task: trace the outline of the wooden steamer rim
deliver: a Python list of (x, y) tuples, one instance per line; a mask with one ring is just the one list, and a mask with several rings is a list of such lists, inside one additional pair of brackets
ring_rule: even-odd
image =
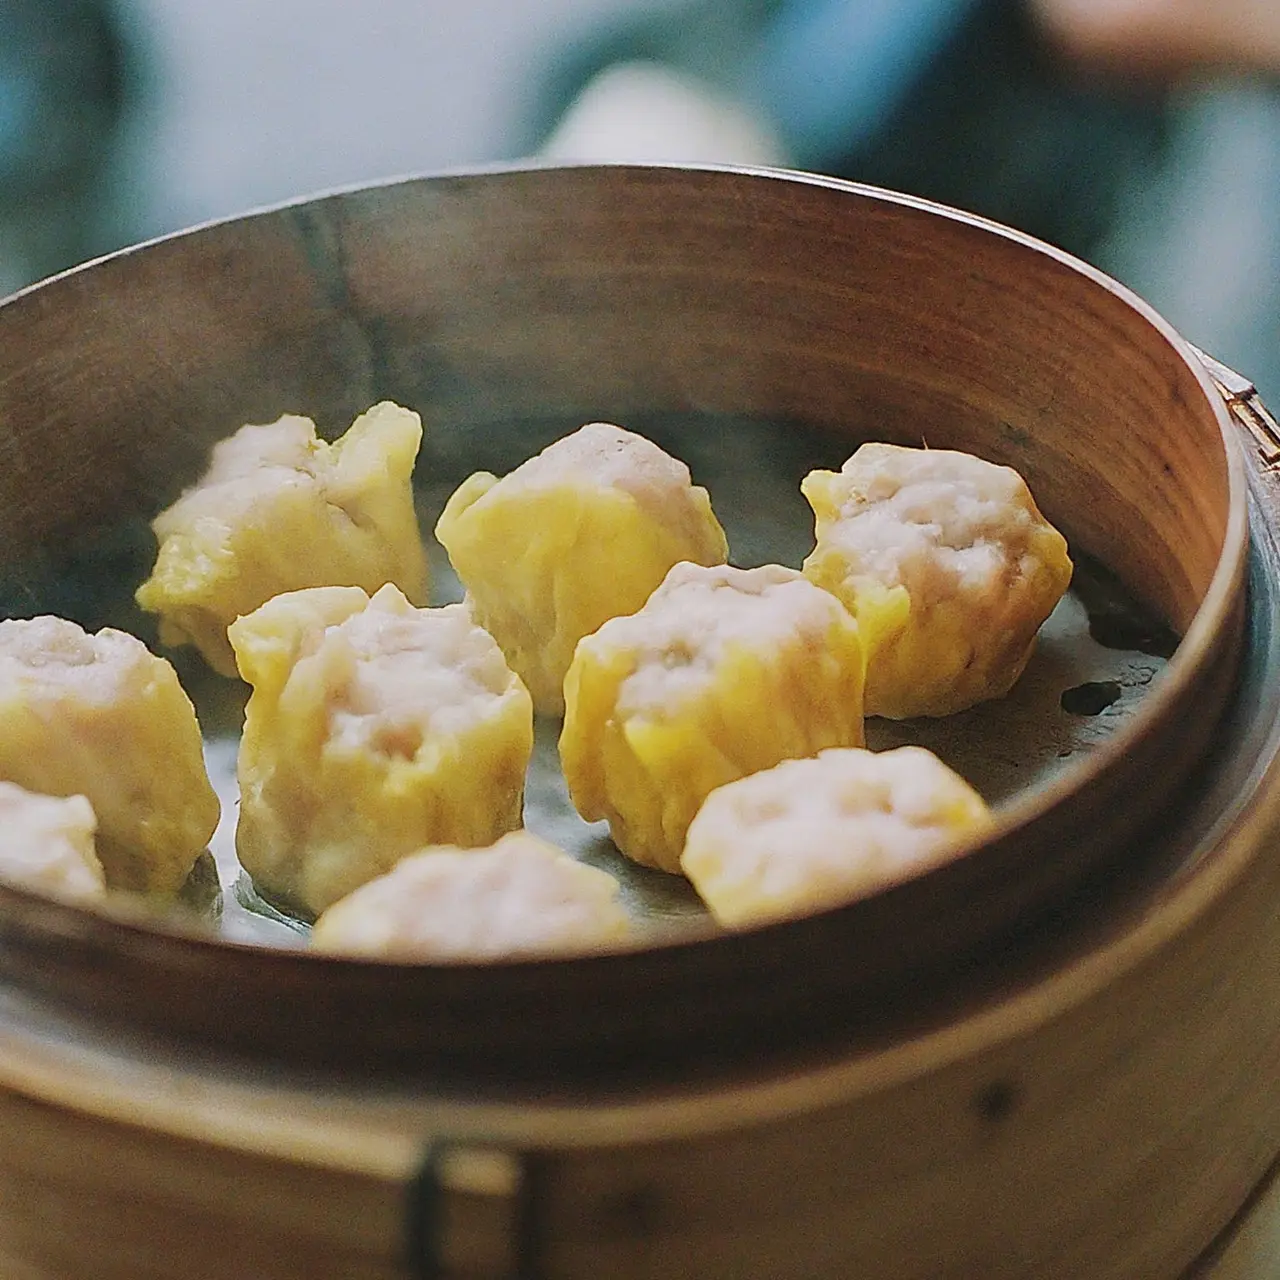
[[(109, 446), (121, 426), (174, 408), (178, 388), (148, 366), (143, 396), (108, 404), (86, 428), (87, 387), (71, 384), (37, 422), (30, 388), (48, 393), (69, 370), (51, 339), (113, 313), (121, 351), (138, 338), (138, 297), (158, 297), (186, 269), (231, 271), (257, 229), (286, 284), (301, 240), (322, 268), (344, 262), (345, 295), (308, 304), (339, 327), (360, 311), (350, 254), (360, 222), (422, 199), (437, 215), (510, 182), (564, 210), (568, 192), (616, 215), (620, 203), (655, 211), (694, 198), (718, 214), (830, 227), (833, 202), (989, 244), (1086, 294), (1104, 316), (1155, 345), (1133, 366), (1101, 373), (1113, 393), (1160, 370), (1200, 443), (1217, 440), (1206, 491), (1218, 499), (1217, 552), (1166, 678), (1131, 727), (1045, 799), (1028, 799), (1023, 831), (1085, 794), (1070, 827), (1041, 832), (1046, 850), (1062, 847), (1132, 786), (1135, 767), (1156, 782), (1111, 831), (1115, 849), (1152, 855), (1146, 879), (1065, 877), (1050, 898), (1070, 927), (999, 954), (973, 949), (970, 992), (903, 1004), (905, 1019), (874, 1018), (875, 986), (834, 980), (814, 996), (808, 1018), (784, 1020), (761, 984), (757, 1025), (711, 1019), (731, 1052), (678, 1054), (680, 981), (704, 977), (703, 1000), (734, 999), (733, 987), (820, 953), (868, 915), (841, 911), (798, 924), (603, 961), (645, 994), (678, 999), (670, 1021), (642, 1017), (623, 1047), (656, 1046), (651, 1064), (667, 1074), (622, 1094), (598, 1076), (609, 1056), (548, 1057), (564, 1088), (532, 1098), (505, 1074), (529, 1063), (533, 1042), (462, 1093), (442, 1080), (496, 1047), (493, 1028), (472, 1028), (462, 1051), (409, 1062), (422, 1040), (361, 1037), (347, 1055), (290, 1053), (292, 1036), (320, 1013), (356, 1010), (371, 980), (413, 979), (414, 971), (257, 952), (58, 908), (11, 890), (0, 894), (6, 982), (0, 1031), (0, 1127), (0, 1252), (51, 1275), (76, 1274), (72, 1251), (99, 1242), (103, 1276), (134, 1274), (116, 1258), (150, 1248), (150, 1274), (231, 1275), (212, 1255), (179, 1261), (179, 1245), (143, 1237), (171, 1193), (161, 1183), (195, 1160), (218, 1185), (180, 1177), (197, 1239), (215, 1222), (236, 1222), (239, 1275), (415, 1275), (406, 1259), (405, 1204), (430, 1143), (498, 1159), (487, 1187), (433, 1162), (428, 1191), (458, 1213), (491, 1202), (477, 1228), (430, 1242), (473, 1263), (467, 1275), (500, 1275), (518, 1232), (520, 1179), (538, 1183), (538, 1274), (570, 1277), (671, 1275), (1012, 1275), (1173, 1276), (1233, 1214), (1280, 1145), (1280, 1111), (1261, 1068), (1280, 1046), (1280, 961), (1274, 947), (1280, 868), (1275, 706), (1229, 707), (1243, 627), (1249, 485), (1254, 491), (1254, 588), (1276, 583), (1274, 482), (1244, 465), (1226, 407), (1191, 350), (1147, 306), (1088, 268), (999, 227), (905, 198), (796, 174), (598, 166), (559, 171), (520, 169), (367, 188), (214, 226), (72, 273), (0, 306), (0, 463), (34, 479), (33, 457), (66, 457), (54, 426), (96, 442), (107, 490), (130, 502), (154, 501), (147, 473)], [(126, 1161), (129, 1189), (77, 1198), (84, 1178), (46, 1154), (68, 1141)], [(568, 964), (499, 967), (487, 974), (508, 1009), (559, 979)], [(265, 992), (310, 1003), (305, 1019), (251, 1017), (225, 1036), (209, 1023)], [(190, 458), (239, 414), (198, 385)], [(350, 376), (350, 364), (299, 344), (312, 363), (280, 399)], [(27, 546), (47, 520), (21, 502), (0, 512), (0, 542)], [(1274, 645), (1256, 589), (1245, 676)], [(63, 1217), (61, 1243), (16, 1208), (18, 1193)], [(431, 972), (436, 985), (455, 983), (446, 1011), (476, 989), (463, 969)], [(270, 345), (270, 325), (232, 314), (276, 358), (297, 336)], [(561, 994), (567, 1002), (600, 992), (591, 964)], [(1070, 906), (1100, 886), (1116, 892), (1087, 920)], [(422, 1010), (422, 990), (407, 982), (391, 1008)], [(1158, 830), (1152, 812), (1177, 806), (1181, 823)], [(977, 856), (954, 884), (944, 878), (929, 891), (954, 898)], [(792, 1032), (792, 1056), (769, 1055), (781, 1031)], [(1024, 898), (1001, 902), (1002, 922), (1032, 904)], [(213, 980), (212, 1007), (183, 1015)], [(316, 1004), (316, 971), (338, 988)], [(345, 1076), (302, 1071), (327, 1064), (348, 1068)], [(1165, 461), (1188, 465), (1171, 439)], [(105, 1223), (123, 1223), (102, 1252)], [(163, 1017), (138, 1006), (159, 995)], [(492, 413), (497, 379), (481, 388)], [(469, 351), (467, 332), (443, 337)]]
[[(762, 414), (847, 432), (868, 412), (881, 430), (909, 437), (921, 408), (946, 406), (933, 443), (967, 445), (1026, 470), (1052, 519), (1151, 597), (1185, 634), (1179, 651), (1131, 724), (1059, 782), (1010, 806), (994, 839), (935, 873), (810, 920), (601, 958), (478, 967), (389, 966), (240, 948), (110, 915), (89, 915), (0, 889), (0, 931), (6, 979), (76, 1008), (185, 1041), (315, 1064), (423, 1074), (589, 1074), (640, 1062), (656, 1073), (709, 1064), (782, 1042), (816, 1047), (833, 1035), (875, 1032), (887, 991), (900, 1004), (921, 975), (999, 937), (1031, 911), (1049, 909), (1116, 864), (1129, 837), (1173, 799), (1207, 747), (1231, 688), (1240, 645), (1247, 532), (1244, 476), (1225, 406), (1187, 345), (1139, 299), (1070, 257), (980, 219), (848, 183), (780, 172), (619, 166), (504, 169), (364, 187), (210, 226), (114, 256), (18, 295), (0, 308), (1, 548), (9, 566), (108, 516), (153, 513), (230, 424), (303, 408), (335, 421), (380, 395), (398, 396), (464, 431), (509, 413), (687, 406)], [(1146, 503), (1159, 554), (1107, 514), (1118, 483), (1130, 486), (1119, 520)], [(505, 1015), (533, 1001), (544, 1011), (540, 1026)], [(1081, 440), (1045, 425), (1067, 412)], [(797, 1003), (793, 976), (804, 972), (805, 1000)]]

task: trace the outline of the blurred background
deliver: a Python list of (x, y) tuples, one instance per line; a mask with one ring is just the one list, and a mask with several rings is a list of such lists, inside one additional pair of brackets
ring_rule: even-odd
[(1280, 390), (1280, 0), (765, 0), (387, 0), (29, 0), (0, 0), (0, 295), (72, 264), (139, 239), (334, 185), (534, 154), (576, 159), (663, 159), (785, 164), (875, 182), (984, 213), (1070, 249), (1129, 283), (1193, 340), (1255, 379), (1274, 405)]

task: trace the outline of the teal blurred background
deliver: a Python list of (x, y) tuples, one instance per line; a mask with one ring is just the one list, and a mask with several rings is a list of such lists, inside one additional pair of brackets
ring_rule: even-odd
[(327, 0), (0, 0), (0, 294), (121, 244), (329, 186), (547, 151), (562, 156), (781, 162), (906, 189), (989, 214), (1070, 248), (1125, 280), (1196, 341), (1254, 378), (1273, 402), (1280, 396), (1280, 98), (1273, 83), (1225, 79), (1166, 92), (1117, 80), (1087, 81), (1057, 64), (1019, 0), (469, 0), (380, 0), (363, 6)]

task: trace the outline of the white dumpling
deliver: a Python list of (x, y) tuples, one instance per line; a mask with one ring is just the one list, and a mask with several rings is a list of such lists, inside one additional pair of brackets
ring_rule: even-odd
[(586, 820), (608, 819), (616, 846), (634, 861), (677, 873), (687, 827), (707, 794), (716, 787), (789, 758), (808, 755), (827, 747), (863, 744), (862, 692), (865, 658), (857, 625), (840, 602), (793, 570), (777, 565), (748, 569), (676, 564), (640, 611), (611, 620), (579, 644), (565, 683), (566, 713), (560, 744), (561, 763), (572, 802)]
[(909, 746), (878, 753), (857, 748), (826, 750), (811, 758), (786, 762), (712, 791), (691, 825), (680, 865), (719, 922), (734, 927), (804, 913), (867, 895), (924, 870), (976, 838), (991, 820), (984, 801), (966, 782), (924, 748)]
[(5, 833), (0, 841), (0, 880), (56, 897), (79, 902), (101, 899), (106, 891), (103, 869), (95, 851), (94, 834), (97, 822), (90, 802), (82, 795), (57, 798), (31, 792), (14, 784), (0, 781), (0, 829)]
[(253, 686), (237, 762), (241, 801), (235, 843), (242, 864), (263, 892), (315, 913), (393, 866), (400, 858), (429, 844), (486, 845), (522, 824), (523, 789), (534, 737), (530, 697), (492, 639), (460, 604), (418, 609), (390, 583), (370, 598), (357, 587), (316, 588), (281, 594), (228, 630), (244, 678)]
[(618, 899), (619, 887), (613, 876), (578, 862), (525, 830), (507, 835), (487, 849), (430, 848), (402, 860), (391, 872), (365, 885), (326, 910), (313, 927), (312, 944), (319, 950), (403, 961), (482, 960), (576, 953), (617, 944), (628, 936), (630, 923)]
[(539, 714), (559, 714), (564, 710), (563, 681), (578, 641), (610, 618), (635, 612), (679, 560), (715, 565), (726, 560), (727, 545), (705, 489), (692, 484), (688, 467), (643, 437), (608, 423), (592, 423), (561, 439), (502, 478), (483, 472), (471, 476), (451, 497), (435, 528), (466, 591), (479, 622), (489, 630), (529, 689)]
[(272, 423), (247, 425), (215, 446), (207, 473), (152, 523), (160, 546), (153, 572), (135, 594), (141, 607), (160, 616), (160, 640), (168, 645), (194, 644), (215, 671), (232, 676), (237, 670), (226, 632), (229, 625), (279, 593), (316, 586), (350, 585), (372, 592), (391, 581), (416, 603), (426, 602), (427, 564), (415, 513), (411, 479), (423, 431), (417, 413), (384, 401), (358, 417), (343, 437), (331, 443), (319, 439), (311, 419), (289, 414)]
[(45, 616), (0, 622), (0, 778), (49, 796), (87, 796), (97, 818), (97, 850), (110, 887), (166, 894), (179, 889), (216, 828), (221, 808), (206, 771), (202, 737), (195, 711), (172, 666), (131, 635), (108, 627), (91, 636), (70, 620)]
[(1009, 692), (1030, 658), (1037, 632), (1069, 585), (1073, 570), (1064, 537), (1042, 517), (1023, 479), (1015, 471), (960, 452), (872, 443), (860, 447), (838, 472), (813, 471), (801, 486), (816, 515), (816, 547), (804, 563), (805, 576), (837, 596), (858, 620), (868, 647), (866, 714), (898, 718), (947, 715)]

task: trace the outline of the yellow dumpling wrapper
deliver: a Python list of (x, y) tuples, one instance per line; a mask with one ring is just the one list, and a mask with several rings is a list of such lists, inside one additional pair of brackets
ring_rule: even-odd
[(94, 837), (97, 822), (90, 802), (82, 795), (59, 798), (35, 793), (8, 782), (0, 782), (0, 828), (4, 833), (0, 846), (0, 880), (63, 899), (84, 904), (103, 898), (106, 891), (104, 871), (96, 853)]
[(856, 623), (839, 602), (794, 571), (777, 565), (748, 570), (681, 563), (673, 568), (643, 608), (633, 615), (613, 619), (579, 643), (565, 683), (566, 711), (559, 751), (570, 797), (585, 820), (607, 819), (618, 849), (639, 863), (677, 873), (687, 829), (706, 796), (715, 788), (789, 758), (811, 755), (827, 747), (862, 745), (864, 654)]
[(534, 737), (530, 697), (489, 635), (474, 623), (464, 605), (417, 609), (391, 584), (370, 598), (357, 587), (313, 588), (276, 597), (232, 626), (229, 632), (243, 678), (252, 686), (236, 770), (242, 795), (235, 842), (241, 863), (262, 891), (314, 914), (429, 844), (482, 847), (522, 825), (523, 788)]
[(812, 471), (800, 486), (815, 515), (816, 546), (802, 567), (807, 578), (836, 595), (857, 619), (868, 647), (866, 714), (896, 718), (948, 715), (1009, 692), (1033, 652), (1037, 632), (1069, 587), (1073, 568), (1064, 538), (1042, 515), (1019, 473), (961, 452), (870, 443), (859, 448), (838, 472)]
[(879, 753), (858, 749), (832, 749), (805, 760), (790, 760), (711, 792), (691, 825), (680, 865), (720, 924), (739, 927), (815, 911), (870, 895), (935, 866), (976, 841), (990, 825), (990, 811), (976, 791), (928, 750), (911, 745)]
[(290, 414), (269, 425), (248, 425), (215, 446), (207, 474), (152, 522), (160, 547), (152, 574), (135, 594), (140, 607), (160, 617), (160, 640), (168, 646), (194, 644), (215, 671), (234, 677), (237, 667), (226, 633), (229, 624), (281, 593), (314, 586), (350, 585), (372, 592), (391, 581), (414, 603), (425, 603), (429, 573), (414, 507), (411, 478), (423, 432), (418, 414), (384, 401), (357, 418), (345, 435), (331, 444), (319, 439), (311, 419)]
[(631, 933), (628, 918), (619, 900), (619, 883), (606, 872), (579, 862), (527, 831), (511, 832), (486, 849), (428, 848), (402, 859), (395, 868), (329, 907), (317, 920), (312, 933), (312, 946), (321, 951), (384, 958), (398, 961), (485, 960), (580, 953), (619, 943)]
[(0, 622), (0, 778), (32, 791), (55, 797), (85, 796), (97, 817), (97, 851), (109, 887), (169, 895), (179, 889), (216, 828), (221, 808), (206, 771), (202, 738), (195, 711), (171, 665), (130, 634), (106, 627), (92, 636), (70, 620), (47, 616)]
[(638, 610), (674, 564), (685, 560), (706, 565), (724, 563), (728, 546), (705, 489), (692, 484), (688, 468), (643, 437), (606, 423), (592, 423), (563, 438), (501, 479), (489, 473), (475, 473), (452, 495), (437, 524), (436, 533), (467, 592), (478, 621), (496, 638), (512, 667), (527, 684), (540, 714), (560, 714), (564, 708), (563, 682), (578, 641), (610, 618)]

